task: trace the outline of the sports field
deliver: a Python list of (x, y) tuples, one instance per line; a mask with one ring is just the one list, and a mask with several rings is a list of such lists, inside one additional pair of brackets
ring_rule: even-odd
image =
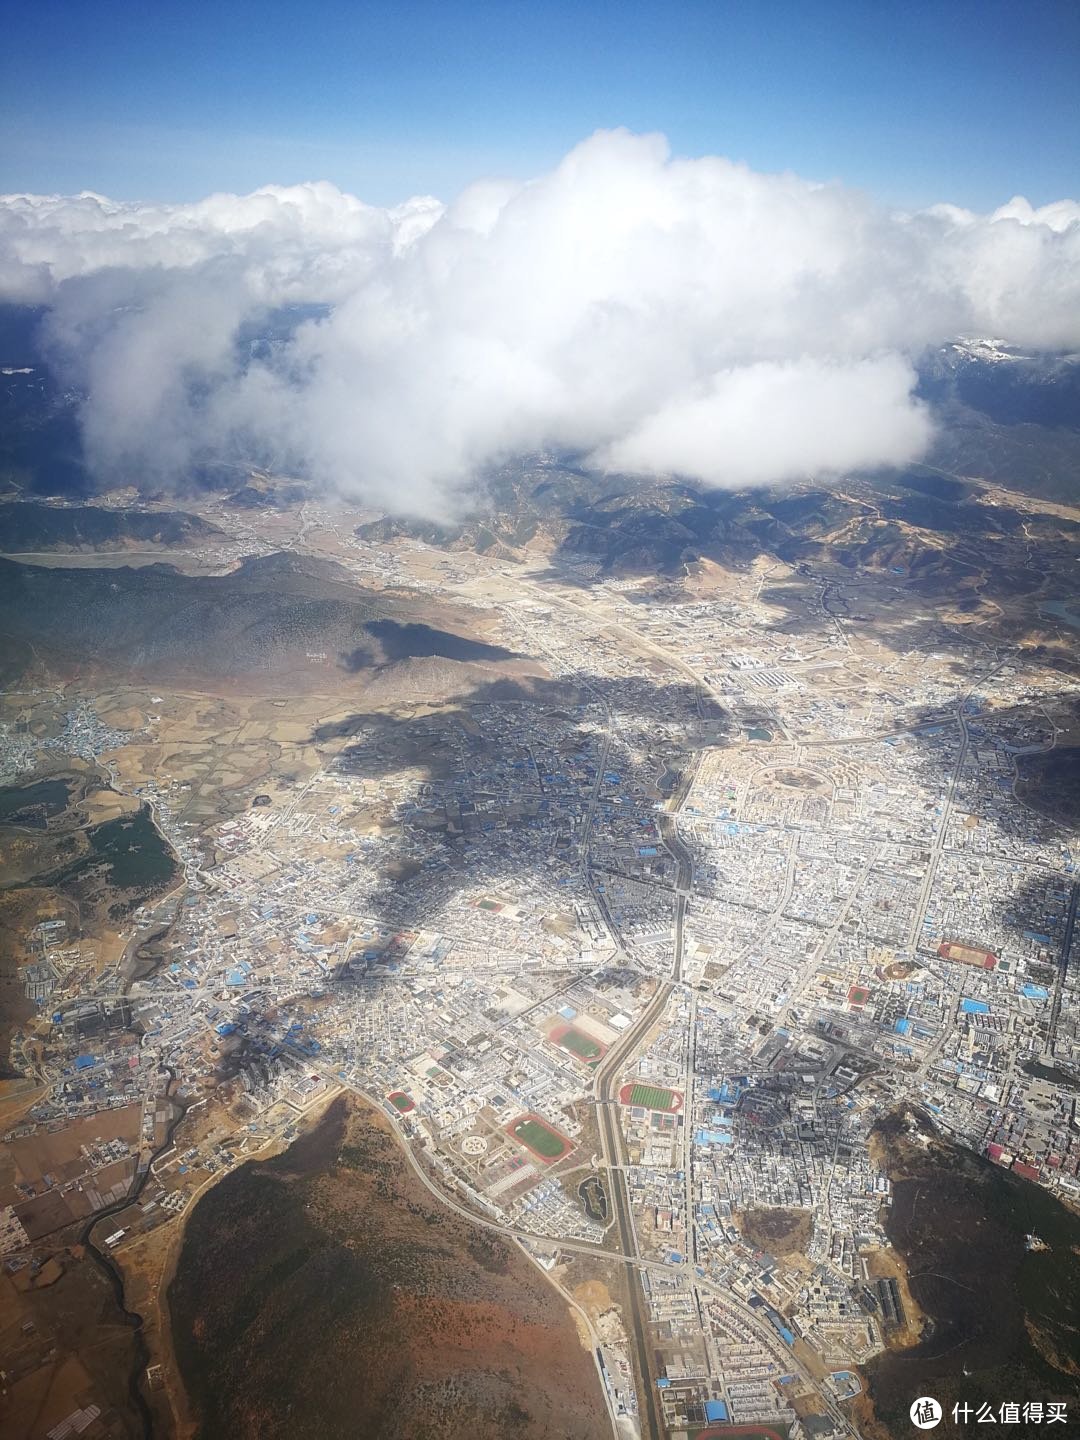
[(407, 1113), (415, 1108), (413, 1100), (404, 1092), (398, 1091), (389, 1095), (388, 1099), (391, 1105), (400, 1113)]
[(560, 1158), (572, 1149), (571, 1142), (535, 1115), (526, 1115), (511, 1124), (508, 1128), (510, 1134), (533, 1153), (544, 1160), (552, 1160)]
[(598, 1057), (601, 1053), (600, 1046), (591, 1038), (576, 1030), (570, 1029), (557, 1041), (560, 1045), (582, 1058), (588, 1060)]
[(587, 1064), (592, 1065), (598, 1062), (605, 1052), (606, 1047), (582, 1031), (571, 1026), (562, 1025), (552, 1030), (550, 1036), (551, 1041)]
[(667, 1113), (678, 1112), (683, 1106), (683, 1097), (680, 1093), (669, 1088), (640, 1083), (635, 1083), (622, 1087), (619, 1098), (621, 1104)]
[(995, 969), (999, 958), (994, 952), (979, 946), (953, 941), (943, 941), (938, 948), (938, 955), (942, 958), (989, 970)]

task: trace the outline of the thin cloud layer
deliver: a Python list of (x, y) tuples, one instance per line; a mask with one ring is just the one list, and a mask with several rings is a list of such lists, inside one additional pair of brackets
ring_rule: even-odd
[[(208, 460), (247, 457), (308, 474), (321, 484), (392, 510), (445, 516), (487, 467), (514, 453), (567, 447), (624, 472), (675, 473), (725, 487), (909, 462), (926, 449), (932, 424), (914, 395), (914, 360), (927, 346), (975, 333), (1041, 349), (1080, 348), (1080, 205), (1068, 200), (1036, 210), (1019, 197), (987, 217), (944, 205), (912, 216), (884, 210), (858, 191), (759, 173), (720, 158), (673, 159), (662, 137), (602, 131), (574, 149), (553, 172), (527, 183), (478, 182), (447, 207), (427, 197), (381, 211), (324, 183), (213, 197), (193, 206), (119, 205), (97, 196), (0, 198), (0, 298), (49, 306), (46, 339), (54, 364), (86, 397), (82, 418), (88, 456), (103, 482), (178, 479)], [(270, 326), (272, 343), (251, 343)]]

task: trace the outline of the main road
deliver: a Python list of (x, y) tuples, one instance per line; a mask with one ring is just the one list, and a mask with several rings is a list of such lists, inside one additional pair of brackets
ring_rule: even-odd
[[(597, 1069), (595, 1080), (595, 1108), (621, 1252), (638, 1267), (641, 1263), (634, 1224), (619, 1116), (617, 1084), (627, 1064), (663, 1013), (674, 988), (681, 980), (686, 904), (693, 873), (693, 858), (677, 834), (674, 817), (688, 793), (696, 766), (689, 766), (660, 823), (664, 844), (676, 861), (674, 940), (671, 978), (658, 986), (657, 991), (638, 1019), (607, 1052)], [(628, 1275), (629, 1317), (639, 1378), (639, 1412), (643, 1427), (650, 1440), (661, 1440), (662, 1435), (641, 1283), (636, 1267)]]

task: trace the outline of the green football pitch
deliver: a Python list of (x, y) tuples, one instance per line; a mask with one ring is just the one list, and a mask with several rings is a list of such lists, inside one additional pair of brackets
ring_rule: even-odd
[(643, 1084), (636, 1084), (632, 1087), (629, 1104), (654, 1110), (668, 1111), (672, 1109), (674, 1101), (674, 1095), (671, 1090), (661, 1087)]
[(600, 1046), (588, 1036), (575, 1029), (571, 1028), (561, 1035), (556, 1043), (583, 1059), (591, 1060), (600, 1056), (602, 1052)]
[(527, 1119), (514, 1126), (513, 1135), (545, 1158), (556, 1158), (562, 1155), (566, 1148), (563, 1139), (538, 1121)]

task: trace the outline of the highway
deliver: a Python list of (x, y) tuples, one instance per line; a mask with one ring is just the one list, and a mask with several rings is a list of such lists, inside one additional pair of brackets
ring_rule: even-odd
[(1071, 890), (1071, 899), (1065, 929), (1047, 1036), (1047, 1050), (1049, 1055), (1053, 1057), (1056, 1038), (1056, 1031), (1061, 1008), (1063, 987), (1069, 961), (1070, 952), (1080, 898), (1080, 882), (1074, 881)]
[[(622, 1258), (640, 1264), (624, 1163), (616, 1086), (628, 1059), (662, 1013), (674, 986), (669, 982), (662, 985), (637, 1021), (605, 1055), (596, 1075), (596, 1113)], [(628, 1275), (629, 1319), (639, 1378), (639, 1409), (643, 1432), (652, 1440), (661, 1440), (662, 1432), (657, 1405), (655, 1379), (649, 1355), (648, 1333), (640, 1280), (634, 1273)]]
[[(687, 892), (692, 881), (693, 859), (676, 832), (675, 815), (686, 799), (697, 765), (688, 767), (660, 822), (664, 844), (677, 862), (674, 944), (671, 979), (658, 987), (657, 992), (640, 1017), (609, 1050), (597, 1070), (595, 1082), (596, 1112), (622, 1256), (641, 1265), (626, 1174), (616, 1085), (628, 1062), (662, 1014), (681, 975)], [(639, 1378), (639, 1409), (644, 1432), (653, 1440), (661, 1440), (662, 1430), (657, 1404), (655, 1379), (649, 1353), (648, 1331), (640, 1282), (636, 1274), (629, 1275), (630, 1319)]]

